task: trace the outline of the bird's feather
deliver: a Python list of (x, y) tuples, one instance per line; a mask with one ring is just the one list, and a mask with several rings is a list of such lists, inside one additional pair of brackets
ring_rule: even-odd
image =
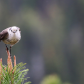
[(1, 33), (0, 31), (0, 41), (4, 39), (4, 37), (5, 39), (8, 33), (6, 28), (5, 31), (4, 29)]

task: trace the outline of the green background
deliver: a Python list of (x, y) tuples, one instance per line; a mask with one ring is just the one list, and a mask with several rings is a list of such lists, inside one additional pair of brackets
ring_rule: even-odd
[[(21, 31), (22, 37), (19, 43), (18, 43), (12, 47), (12, 59), (14, 54), (15, 56), (16, 54), (17, 62), (18, 63), (20, 62), (27, 63), (26, 67), (29, 68), (29, 72), (27, 76), (31, 77), (29, 79), (32, 83), (33, 84), (46, 84), (45, 79), (47, 82), (47, 78), (45, 77), (52, 77), (48, 79), (49, 81), (55, 78), (53, 78), (53, 74), (56, 75), (56, 79), (57, 81), (61, 81), (56, 83), (48, 82), (48, 84), (69, 84), (69, 83), (74, 84), (84, 84), (84, 1), (82, 0), (0, 0), (0, 31), (8, 27), (15, 26), (17, 26), (21, 28)], [(5, 46), (3, 42), (0, 42), (0, 58), (4, 59), (3, 60), (3, 64), (6, 64), (7, 55), (6, 53)]]

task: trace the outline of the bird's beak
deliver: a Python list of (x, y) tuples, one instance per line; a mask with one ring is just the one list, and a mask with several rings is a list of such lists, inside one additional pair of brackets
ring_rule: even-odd
[(14, 34), (16, 31), (13, 31)]

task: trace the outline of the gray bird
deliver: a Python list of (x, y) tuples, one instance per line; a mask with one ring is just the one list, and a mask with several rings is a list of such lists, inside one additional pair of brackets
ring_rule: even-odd
[(11, 47), (17, 43), (18, 43), (21, 38), (21, 32), (19, 27), (13, 26), (11, 27), (9, 27), (5, 29), (1, 32), (0, 33), (0, 42), (1, 40), (5, 43), (7, 50), (8, 48), (6, 44), (9, 44), (10, 46), (10, 56), (11, 54)]

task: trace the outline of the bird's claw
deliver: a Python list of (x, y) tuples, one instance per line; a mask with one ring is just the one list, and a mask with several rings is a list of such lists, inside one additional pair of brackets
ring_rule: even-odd
[(6, 44), (6, 50), (8, 51), (9, 50)]

